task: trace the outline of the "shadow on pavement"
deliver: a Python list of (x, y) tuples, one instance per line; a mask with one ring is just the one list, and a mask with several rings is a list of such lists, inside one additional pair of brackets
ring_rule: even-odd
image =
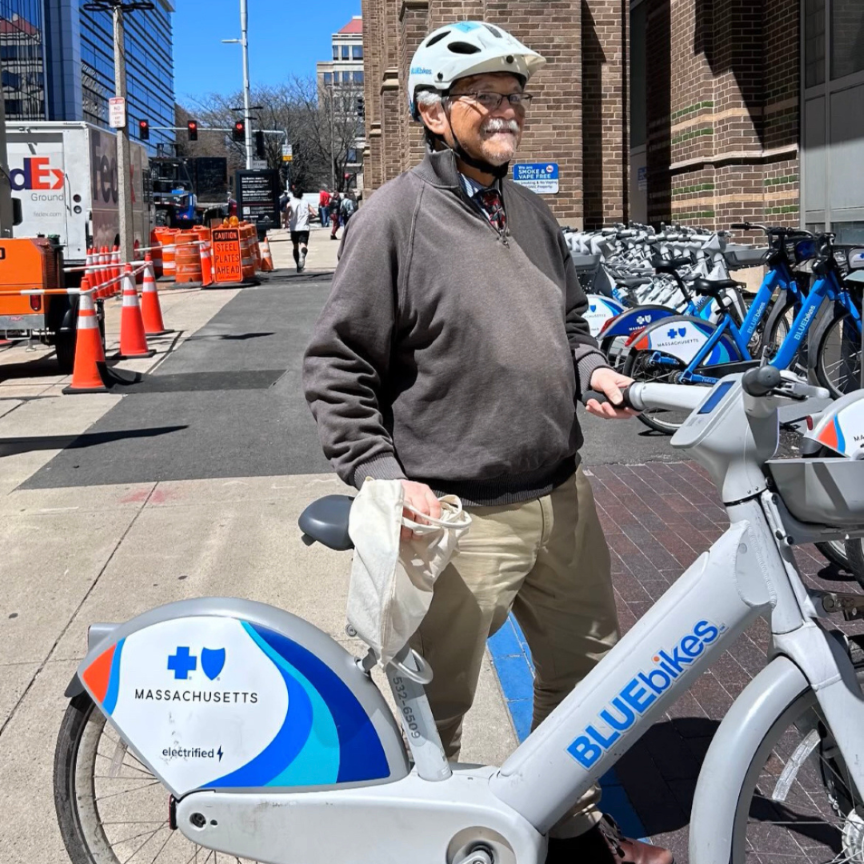
[(81, 449), (121, 440), (140, 438), (150, 438), (169, 434), (187, 429), (187, 425), (176, 425), (132, 430), (92, 433), (85, 433), (78, 435), (60, 435), (25, 437), (0, 438), (0, 457), (13, 455), (31, 451), (65, 449)]
[(242, 341), (251, 339), (268, 337), (276, 334), (273, 332), (249, 332), (251, 333), (233, 334), (211, 334), (193, 335), (185, 341), (194, 341), (206, 339), (229, 340)]

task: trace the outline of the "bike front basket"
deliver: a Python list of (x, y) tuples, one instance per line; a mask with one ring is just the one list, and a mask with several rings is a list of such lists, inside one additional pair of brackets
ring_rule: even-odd
[(864, 460), (836, 458), (787, 459), (769, 460), (767, 466), (776, 488), (790, 513), (800, 521), (850, 529), (864, 525)]
[(723, 251), (723, 255), (729, 267), (735, 269), (760, 266), (764, 264), (770, 251), (768, 248), (759, 248), (736, 244), (728, 244)]

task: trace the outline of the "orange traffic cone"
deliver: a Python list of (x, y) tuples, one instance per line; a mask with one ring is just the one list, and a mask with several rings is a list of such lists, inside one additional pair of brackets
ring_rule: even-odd
[(118, 357), (125, 358), (149, 357), (155, 355), (155, 350), (148, 348), (137, 292), (132, 275), (132, 266), (126, 263), (123, 278), (123, 291), (121, 317), (120, 348)]
[(91, 292), (89, 280), (85, 276), (81, 284), (76, 333), (76, 342), (72, 381), (62, 392), (67, 393), (84, 393), (107, 392), (103, 377), (105, 366), (105, 357), (99, 325)]
[(155, 281), (151, 257), (149, 251), (145, 256), (145, 266), (143, 270), (143, 288), (141, 298), (141, 311), (145, 335), (150, 336), (169, 334), (174, 331), (165, 328), (162, 316), (158, 292)]
[(202, 238), (200, 248), (200, 254), (202, 278), (202, 287), (210, 286), (213, 282), (213, 278), (211, 257), (210, 242)]
[(119, 246), (114, 245), (111, 255), (111, 261), (112, 267), (111, 274), (113, 279), (117, 280), (111, 287), (111, 297), (121, 292), (121, 282), (120, 277), (123, 272)]
[(262, 272), (271, 272), (275, 269), (269, 242), (268, 238), (265, 236), (261, 242), (262, 266)]

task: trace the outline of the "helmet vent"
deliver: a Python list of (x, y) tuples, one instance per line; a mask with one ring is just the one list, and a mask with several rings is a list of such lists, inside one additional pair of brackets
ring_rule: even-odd
[(458, 41), (451, 43), (447, 46), (450, 52), (458, 54), (467, 55), (478, 53), (482, 50), (477, 46), (466, 42)]
[(442, 32), (432, 36), (426, 43), (425, 47), (430, 47), (436, 44), (450, 34), (451, 30), (446, 30)]
[(514, 58), (511, 54), (506, 57), (506, 61), (509, 65), (514, 63)]
[(497, 38), (503, 38), (499, 30), (488, 24), (483, 25)]

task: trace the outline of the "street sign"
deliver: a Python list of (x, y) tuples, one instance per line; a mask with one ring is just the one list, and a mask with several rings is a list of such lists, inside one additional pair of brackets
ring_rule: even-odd
[(282, 145), (282, 162), (289, 162), (293, 161), (293, 145)]
[(109, 99), (109, 126), (112, 128), (125, 128), (126, 124), (126, 99), (123, 97), (113, 97)]
[(253, 158), (251, 161), (251, 170), (265, 170), (268, 168), (268, 164), (266, 160), (262, 159)]
[(212, 233), (212, 263), (214, 282), (243, 282), (239, 230), (235, 228), (213, 228)]
[(539, 194), (557, 194), (559, 190), (559, 165), (555, 163), (542, 163), (525, 163), (513, 165), (513, 181)]

